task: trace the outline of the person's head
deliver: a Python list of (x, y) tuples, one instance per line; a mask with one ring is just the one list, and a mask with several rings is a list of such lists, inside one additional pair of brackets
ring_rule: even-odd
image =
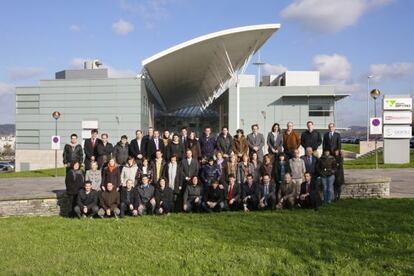
[(287, 183), (290, 183), (292, 179), (292, 177), (290, 173), (286, 173), (284, 177), (284, 181)]
[(157, 159), (161, 159), (163, 154), (162, 153), (160, 150), (157, 150), (155, 153), (156, 160)]
[(181, 130), (181, 136), (186, 137), (187, 135), (187, 128), (186, 127), (182, 127)]
[(328, 128), (330, 132), (334, 132), (336, 129), (335, 124), (333, 123), (329, 123)]
[(308, 121), (307, 124), (307, 128), (311, 133), (313, 131), (314, 127), (314, 123), (312, 121)]
[(313, 148), (311, 147), (306, 147), (305, 154), (308, 156), (312, 156), (313, 154)]
[(90, 192), (92, 188), (92, 182), (90, 181), (85, 181), (84, 186), (84, 188), (86, 192)]
[(278, 157), (279, 159), (279, 161), (284, 161), (286, 157), (284, 153), (280, 153)]
[(252, 174), (248, 174), (246, 177), (247, 182), (248, 184), (252, 184), (253, 182), (253, 175)]
[(340, 150), (338, 149), (337, 148), (334, 152), (335, 156), (341, 156), (342, 154)]
[(149, 181), (149, 179), (148, 175), (145, 174), (143, 175), (141, 180), (143, 185), (148, 185)]
[(174, 153), (172, 156), (171, 154), (170, 161), (170, 162), (174, 164), (177, 163), (177, 157)]
[(98, 136), (98, 130), (96, 129), (92, 129), (91, 132), (91, 138), (96, 139)]
[(299, 149), (295, 149), (297, 150), (294, 150), (294, 156), (295, 158), (299, 158), (300, 157), (300, 153)]
[(160, 136), (160, 134), (158, 130), (154, 130), (154, 135), (153, 133), (154, 138), (157, 138), (157, 140)]
[(243, 129), (238, 129), (236, 132), (237, 136), (239, 137), (244, 136), (244, 132)]
[(73, 133), (74, 134), (71, 134), (70, 138), (71, 140), (72, 145), (73, 144), (77, 144), (77, 138), (78, 138), (77, 134)]
[(237, 161), (237, 156), (234, 154), (233, 153), (230, 157), (230, 161), (233, 163), (236, 163)]
[(178, 134), (174, 134), (173, 137), (173, 141), (174, 143), (178, 143), (179, 141), (179, 135)]
[(91, 168), (94, 172), (95, 171), (98, 169), (98, 163), (96, 161), (92, 161), (91, 164)]
[(161, 177), (158, 183), (160, 188), (163, 189), (164, 189), (167, 183), (167, 179), (165, 177)]
[(115, 167), (116, 166), (116, 162), (114, 158), (111, 158), (108, 163), (108, 166), (113, 167)]
[(271, 162), (271, 158), (269, 154), (266, 154), (264, 157), (264, 163), (266, 164), (270, 164)]
[(186, 157), (189, 159), (193, 158), (192, 157), (192, 151), (189, 149), (187, 149), (186, 152)]
[(330, 151), (329, 150), (325, 150), (323, 153), (324, 156), (329, 156), (330, 155)]
[(222, 131), (223, 135), (227, 135), (228, 133), (228, 129), (225, 125), (223, 128), (222, 126)]
[(113, 189), (113, 184), (110, 182), (109, 181), (106, 185), (106, 187), (107, 191), (111, 192)]
[(195, 139), (196, 137), (196, 133), (193, 131), (191, 131), (189, 137), (191, 139)]
[(214, 163), (214, 159), (215, 158), (211, 157), (208, 159), (208, 163), (212, 166)]
[(271, 129), (272, 132), (280, 132), (280, 125), (278, 123), (274, 123)]
[(312, 181), (311, 180), (311, 176), (310, 172), (305, 172), (304, 177), (305, 177), (305, 181), (308, 182)]
[(292, 122), (288, 122), (287, 125), (287, 129), (288, 131), (292, 131), (293, 129), (293, 123)]
[(254, 161), (258, 160), (258, 156), (257, 152), (253, 152), (251, 156), (252, 160), (256, 160)]
[(135, 158), (131, 156), (129, 156), (127, 160), (127, 164), (130, 166), (133, 166), (135, 162)]
[(208, 136), (211, 134), (211, 128), (210, 127), (206, 127), (204, 130), (205, 135)]
[(249, 161), (249, 157), (246, 153), (242, 155), (242, 161), (246, 163), (247, 162)]
[(108, 134), (104, 133), (101, 135), (101, 139), (104, 144), (106, 144), (108, 141)]
[(149, 127), (148, 130), (148, 134), (149, 136), (153, 136), (154, 132), (154, 128), (153, 127)]
[(147, 167), (149, 164), (149, 162), (147, 158), (143, 158), (142, 161), (142, 165), (143, 167)]
[(229, 174), (228, 178), (229, 180), (229, 184), (234, 184), (236, 179), (235, 175), (232, 173), (230, 174)]
[(263, 176), (263, 183), (268, 184), (270, 183), (270, 178), (269, 174), (265, 173)]
[(141, 130), (136, 130), (136, 139), (140, 140), (141, 138), (142, 140), (143, 134)]
[(165, 139), (169, 139), (170, 137), (170, 132), (168, 130), (164, 130), (163, 135), (163, 136)]
[(80, 162), (78, 161), (74, 161), (72, 164), (72, 168), (75, 170), (79, 170), (80, 168)]
[(219, 181), (218, 180), (214, 180), (212, 183), (213, 188), (216, 189), (219, 185)]
[(258, 124), (253, 124), (251, 127), (251, 129), (253, 133), (257, 133), (259, 129), (259, 128)]
[(216, 152), (216, 157), (219, 161), (220, 160), (223, 158), (223, 153), (221, 151), (217, 151), (219, 152)]
[(198, 177), (197, 176), (193, 176), (191, 179), (191, 184), (194, 186), (198, 185)]
[(133, 181), (132, 179), (129, 179), (126, 181), (126, 185), (128, 190), (131, 190), (133, 186), (134, 186)]
[(121, 138), (121, 142), (122, 144), (126, 144), (128, 141), (128, 137), (126, 135), (122, 135)]

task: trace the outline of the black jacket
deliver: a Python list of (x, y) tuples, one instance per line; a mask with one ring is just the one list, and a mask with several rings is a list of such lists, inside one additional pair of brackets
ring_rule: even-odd
[[(274, 174), (274, 178), (276, 182), (277, 183), (281, 183), (283, 180), (284, 175), (281, 174), (282, 170), (282, 166), (280, 161), (278, 160), (274, 163), (273, 169), (275, 176)], [(290, 173), (291, 173), (290, 164), (289, 166), (289, 161), (285, 160), (284, 167), (285, 165), (285, 173), (289, 172)]]
[[(177, 169), (176, 176), (174, 182), (175, 183), (171, 183), (170, 182), (168, 186), (172, 185), (174, 188), (173, 190), (174, 194), (179, 194), (184, 192), (185, 187), (182, 172), (181, 163), (177, 163)], [(168, 163), (164, 166), (164, 170), (162, 175), (169, 181), (169, 172), (168, 174), (169, 167), (169, 163)]]
[(337, 166), (336, 159), (332, 156), (331, 155), (327, 156), (323, 155), (319, 160), (319, 161), (317, 164), (317, 171), (319, 175), (325, 177), (329, 176), (334, 175), (337, 168)]
[(217, 187), (215, 190), (213, 186), (210, 186), (205, 193), (205, 194), (204, 198), (205, 202), (211, 201), (209, 202), (220, 202), (224, 201), (224, 189), (220, 189), (217, 185)]
[(233, 139), (231, 135), (229, 134), (228, 133), (226, 137), (221, 133), (218, 137), (216, 141), (217, 150), (222, 152), (224, 154), (230, 155), (232, 151), (233, 143)]
[(134, 157), (135, 159), (140, 153), (144, 158), (146, 155), (146, 141), (143, 137), (141, 140), (140, 147), (138, 144), (137, 139), (134, 139), (130, 142), (129, 147), (129, 155)]
[(97, 191), (92, 189), (88, 195), (85, 190), (86, 189), (80, 189), (77, 198), (77, 204), (81, 209), (85, 207), (86, 207), (89, 209), (91, 209), (93, 207), (98, 205), (98, 193)]
[(72, 195), (77, 195), (79, 191), (83, 188), (84, 184), (84, 176), (82, 171), (80, 170), (75, 170), (71, 169), (66, 175), (65, 180), (66, 190), (67, 194)]
[[(135, 206), (136, 203), (138, 199), (138, 193), (136, 189), (134, 188), (132, 188), (129, 192), (126, 187), (123, 187), (120, 192), (120, 202), (125, 204), (129, 206), (131, 204)], [(129, 194), (129, 199), (128, 196), (128, 192)]]
[(259, 199), (260, 192), (259, 191), (258, 185), (255, 183), (254, 183), (249, 187), (248, 183), (246, 182), (244, 182), (242, 188), (242, 199), (246, 198), (247, 196), (251, 196), (253, 199), (258, 201)]
[(113, 155), (115, 159), (117, 164), (121, 165), (125, 165), (127, 162), (129, 155), (129, 145), (127, 142), (124, 146), (121, 142), (118, 142), (115, 146), (113, 150)]
[[(269, 186), (268, 197), (276, 197), (276, 186), (274, 182), (272, 181), (270, 181)], [(259, 199), (260, 199), (265, 196), (264, 191), (264, 184), (260, 184), (259, 193)]]
[(162, 189), (159, 187), (156, 188), (154, 198), (155, 196), (156, 204), (156, 208), (158, 208), (161, 206), (160, 202), (166, 203), (172, 205), (173, 203), (173, 190), (167, 186)]
[(185, 151), (184, 145), (180, 142), (177, 144), (170, 142), (167, 148), (167, 158), (169, 161), (172, 155), (176, 155), (177, 157), (177, 161), (179, 162), (183, 159)]
[(311, 146), (314, 151), (318, 149), (318, 148), (322, 143), (322, 139), (320, 134), (318, 131), (314, 130), (311, 132), (308, 131), (310, 130), (305, 130), (307, 131), (302, 132), (301, 137), (301, 144), (304, 149)]
[(312, 155), (310, 162), (308, 156), (304, 155), (300, 158), (303, 160), (304, 160), (306, 171), (311, 173), (312, 177), (313, 177), (317, 176), (317, 172), (316, 167), (319, 159), (317, 157), (313, 156)]
[(95, 143), (95, 147), (93, 147), (92, 143), (92, 139), (90, 138), (88, 139), (86, 139), (84, 143), (84, 148), (85, 158), (88, 160), (90, 160), (92, 156), (95, 156), (95, 160), (98, 155), (97, 146), (103, 142), (101, 140), (97, 138)]
[(182, 160), (181, 163), (182, 174), (184, 178), (187, 177), (197, 176), (199, 171), (199, 166), (198, 161), (194, 158), (193, 157), (191, 161), (189, 166), (188, 162), (188, 158), (187, 160), (186, 158)]
[[(318, 186), (316, 181), (315, 180), (311, 180), (310, 185), (310, 192), (316, 192), (314, 193), (318, 192)], [(307, 189), (307, 183), (306, 181), (302, 183), (300, 189), (300, 195), (305, 194), (308, 192)]]
[(64, 148), (63, 155), (63, 163), (71, 165), (70, 164), (75, 161), (80, 161), (78, 162), (83, 163), (83, 151), (82, 146), (78, 144), (73, 148), (72, 145), (68, 144), (66, 144)]
[[(150, 138), (152, 139), (147, 140), (146, 145), (146, 155), (147, 159), (151, 159), (151, 160), (155, 159), (155, 154), (157, 150), (156, 144), (154, 138)], [(164, 148), (164, 144), (162, 139), (160, 138), (158, 138), (158, 150), (159, 150), (164, 154), (165, 149)]]
[(329, 132), (328, 132), (324, 134), (323, 143), (323, 151), (329, 150), (332, 156), (333, 155), (334, 155), (335, 150), (341, 150), (341, 137), (339, 133), (335, 132), (333, 134), (332, 140), (330, 137)]
[(112, 157), (112, 156), (114, 149), (113, 145), (111, 143), (107, 143), (105, 146), (103, 143), (99, 143), (97, 147), (98, 156), (97, 161), (100, 169), (103, 165), (109, 162), (109, 161)]
[[(232, 197), (235, 201), (239, 201), (241, 196), (241, 187), (236, 181), (233, 187), (232, 193)], [(225, 199), (228, 200), (229, 185), (227, 183), (225, 186)]]

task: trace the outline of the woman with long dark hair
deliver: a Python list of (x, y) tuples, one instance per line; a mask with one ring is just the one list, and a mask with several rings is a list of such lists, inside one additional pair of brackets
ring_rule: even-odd
[(280, 126), (278, 123), (274, 123), (272, 127), (270, 132), (269, 132), (267, 137), (268, 153), (272, 155), (272, 156), (277, 155), (281, 152), (282, 152), (283, 144), (283, 135), (282, 135)]

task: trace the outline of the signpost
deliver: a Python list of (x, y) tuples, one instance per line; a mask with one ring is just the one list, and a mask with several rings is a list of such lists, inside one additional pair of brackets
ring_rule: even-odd
[(56, 135), (52, 136), (52, 150), (55, 150), (55, 177), (57, 177), (57, 150), (60, 149), (60, 136), (57, 135), (57, 122), (61, 115), (60, 112), (56, 111), (55, 110), (52, 114), (52, 116), (55, 120), (55, 134)]

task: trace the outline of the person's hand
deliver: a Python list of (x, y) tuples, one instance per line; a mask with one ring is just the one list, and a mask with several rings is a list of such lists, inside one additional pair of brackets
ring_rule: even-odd
[(111, 215), (111, 211), (112, 210), (108, 209), (106, 211), (107, 216), (110, 216)]
[(199, 197), (196, 197), (195, 201), (197, 204), (200, 200)]
[(85, 213), (85, 215), (88, 211), (88, 209), (85, 205), (83, 208), (83, 213)]
[(230, 206), (231, 205), (233, 204), (235, 200), (233, 199), (232, 198), (229, 202)]
[(164, 204), (163, 203), (163, 201), (160, 201), (160, 205)]
[(134, 209), (132, 204), (129, 205), (130, 210), (133, 210)]
[(224, 187), (221, 183), (219, 186), (219, 189), (224, 189)]
[(186, 181), (190, 180), (190, 177), (185, 177), (185, 179)]
[(259, 204), (261, 208), (264, 208), (265, 206), (265, 204), (261, 201)]
[(256, 146), (252, 148), (256, 151), (258, 151), (259, 148)]
[(187, 208), (187, 204), (183, 204), (185, 205), (183, 207), (184, 211), (186, 211), (188, 207)]
[(154, 198), (153, 197), (150, 201), (151, 205), (155, 206), (156, 204), (156, 202)]
[(91, 161), (95, 161), (95, 156), (92, 156), (91, 159)]
[(159, 209), (159, 213), (162, 214), (163, 214), (163, 208), (161, 206)]
[(103, 191), (107, 190), (105, 188), (105, 186), (101, 186), (102, 191)]
[(179, 190), (183, 189), (181, 188), (183, 187), (179, 186)]
[(143, 155), (141, 154), (139, 154), (137, 155), (138, 159), (142, 159)]
[(264, 202), (264, 198), (263, 196), (260, 200), (260, 202)]
[(132, 212), (132, 213), (135, 217), (138, 213), (138, 212), (135, 208)]

